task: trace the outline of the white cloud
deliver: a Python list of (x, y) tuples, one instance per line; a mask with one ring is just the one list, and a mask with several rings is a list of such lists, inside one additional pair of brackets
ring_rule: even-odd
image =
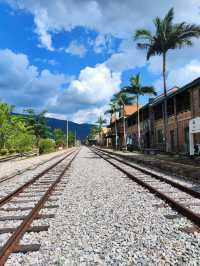
[[(192, 61), (185, 65), (179, 68), (174, 68), (170, 69), (170, 70), (167, 77), (167, 85), (168, 89), (169, 89), (175, 86), (179, 86), (180, 87), (186, 84), (199, 77), (200, 73), (200, 61), (198, 60), (192, 60)], [(156, 88), (163, 88), (163, 82), (162, 78), (158, 80), (154, 82), (154, 84)]]
[(94, 41), (92, 42), (93, 46), (94, 52), (98, 54), (99, 53), (105, 52), (110, 54), (114, 52), (114, 49), (112, 48), (113, 44), (113, 39), (111, 34), (98, 34), (98, 35)]
[(51, 36), (48, 32), (48, 28), (47, 30), (46, 25), (48, 25), (48, 18), (47, 11), (42, 9), (37, 11), (40, 13), (37, 17), (36, 15), (34, 20), (36, 25), (36, 29), (35, 31), (39, 36), (39, 40), (40, 38), (41, 45), (38, 46), (45, 47), (50, 51), (54, 51), (54, 49), (52, 45), (52, 40)]
[(69, 45), (65, 50), (65, 52), (73, 55), (78, 55), (76, 56), (82, 57), (86, 54), (87, 50), (85, 46), (82, 44), (78, 44), (77, 41), (72, 41)]
[(52, 98), (54, 98), (58, 92), (63, 86), (70, 81), (69, 77), (63, 74), (54, 74), (46, 69), (40, 72), (35, 66), (31, 65), (26, 55), (24, 54), (16, 54), (8, 49), (0, 50), (0, 98), (13, 104), (16, 104), (18, 108), (28, 107), (30, 106), (38, 108), (44, 108), (48, 105), (48, 101)]
[(81, 70), (79, 78), (72, 81), (69, 86), (64, 93), (60, 94), (55, 105), (65, 109), (70, 110), (72, 113), (80, 109), (84, 109), (97, 107), (99, 108), (108, 103), (113, 94), (119, 91), (121, 82), (121, 73), (112, 72), (104, 65), (102, 64), (95, 67), (87, 67)]
[(52, 114), (62, 117), (66, 116), (78, 122), (87, 122), (91, 121), (95, 122), (99, 113), (102, 113), (106, 105), (114, 93), (119, 90), (121, 81), (121, 73), (112, 72), (103, 64), (92, 67), (87, 67), (81, 70), (79, 77), (75, 79), (62, 73), (58, 74), (55, 74), (46, 69), (39, 71), (38, 68), (30, 64), (28, 57), (24, 54), (17, 54), (8, 49), (0, 50), (0, 99), (16, 105), (18, 110), (23, 110), (23, 108), (32, 107), (39, 111), (39, 110), (46, 109)]
[(114, 71), (123, 71), (137, 67), (141, 67), (145, 65), (146, 64), (146, 60), (144, 55), (142, 51), (141, 51), (136, 48), (134, 43), (133, 40), (129, 39), (128, 40), (124, 40), (121, 44), (117, 53), (115, 53), (105, 62), (108, 67)]
[(106, 110), (105, 106), (104, 106), (100, 108), (91, 108), (79, 110), (70, 116), (71, 120), (77, 123), (96, 123), (97, 119), (98, 119), (99, 115), (104, 115), (104, 111)]
[(122, 39), (130, 38), (137, 27), (148, 27), (152, 28), (152, 19), (156, 16), (163, 16), (173, 5), (176, 13), (176, 21), (185, 20), (191, 22), (200, 23), (199, 8), (199, 0), (174, 0), (162, 2), (159, 0), (155, 0), (154, 2), (143, 0), (138, 1), (128, 0), (122, 3), (121, 0), (110, 1), (100, 0), (75, 0), (48, 0), (50, 1), (42, 0), (3, 0), (9, 3), (14, 7), (27, 10), (34, 15), (36, 28), (42, 43), (44, 45), (49, 49), (53, 49), (51, 41), (50, 34), (56, 31), (58, 32), (63, 30), (70, 31), (76, 27), (79, 26), (94, 30), (103, 35), (108, 34)]

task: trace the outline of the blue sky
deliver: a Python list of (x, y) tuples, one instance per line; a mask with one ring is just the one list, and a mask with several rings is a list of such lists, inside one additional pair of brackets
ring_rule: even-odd
[[(200, 5), (197, 0), (179, 0), (163, 1), (155, 0), (153, 4), (144, 0), (109, 1), (99, 0), (25, 0), (0, 0), (0, 12), (1, 16), (0, 31), (0, 99), (16, 105), (16, 110), (21, 111), (29, 106), (39, 111), (47, 108), (49, 116), (73, 120), (80, 123), (87, 122), (95, 122), (99, 114), (103, 114), (106, 109), (110, 99), (115, 92), (119, 91), (120, 87), (128, 84), (130, 75), (140, 72), (143, 84), (155, 86), (158, 92), (162, 92), (162, 76), (161, 70), (162, 62), (160, 57), (154, 57), (147, 63), (144, 52), (138, 50), (133, 40), (133, 34), (136, 29), (143, 27), (153, 30), (152, 19), (156, 16), (162, 16), (173, 6), (175, 10), (175, 21), (185, 21), (200, 24)], [(175, 86), (181, 86), (199, 76), (200, 70), (200, 40), (194, 40), (194, 47), (170, 52), (168, 56), (168, 88)], [(149, 99), (142, 97), (140, 102), (144, 103)]]

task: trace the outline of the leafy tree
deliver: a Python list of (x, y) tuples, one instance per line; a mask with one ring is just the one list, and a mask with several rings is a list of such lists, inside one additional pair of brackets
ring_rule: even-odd
[(123, 113), (123, 123), (124, 139), (124, 145), (125, 149), (127, 149), (126, 138), (126, 127), (125, 118), (126, 120), (125, 115), (125, 106), (128, 105), (132, 104), (135, 100), (136, 97), (134, 96), (131, 97), (127, 92), (124, 92), (120, 91), (120, 92), (114, 95), (113, 100), (114, 100), (118, 103), (120, 110), (121, 108), (121, 113)]
[(99, 135), (100, 142), (101, 144), (102, 139), (102, 135), (103, 125), (106, 124), (106, 120), (100, 115), (98, 118), (97, 123), (96, 121), (97, 125), (97, 131)]
[(40, 139), (39, 142), (39, 152), (40, 154), (52, 152), (55, 150), (56, 143), (55, 142), (53, 139), (45, 138), (47, 139)]
[(94, 139), (96, 136), (98, 132), (97, 132), (98, 130), (97, 131), (97, 127), (94, 126), (94, 128), (93, 126), (90, 130), (89, 139)]
[(64, 146), (65, 144), (65, 136), (63, 132), (60, 128), (56, 128), (55, 130), (54, 128), (53, 135), (56, 142), (56, 145), (59, 146)]
[(118, 101), (116, 99), (112, 99), (109, 105), (109, 109), (105, 111), (105, 114), (110, 114), (111, 116), (111, 123), (112, 121), (112, 117), (114, 113), (115, 115), (115, 122), (114, 120), (115, 124), (115, 148), (117, 149), (118, 144), (117, 142), (118, 138), (117, 125), (117, 113), (120, 109), (120, 107)]
[(39, 141), (41, 138), (45, 138), (52, 137), (48, 126), (47, 125), (47, 121), (45, 115), (47, 111), (43, 111), (37, 115), (33, 109), (27, 109), (23, 111), (28, 114), (25, 118), (24, 116), (24, 122), (25, 120), (28, 126), (29, 126), (36, 137), (37, 143), (38, 146)]
[(70, 147), (74, 146), (75, 142), (75, 136), (74, 132), (70, 131), (68, 133), (68, 143), (69, 147)]
[(122, 87), (122, 92), (127, 92), (125, 93), (131, 94), (136, 96), (137, 110), (137, 117), (138, 135), (138, 143), (139, 149), (141, 148), (140, 141), (140, 120), (139, 103), (139, 97), (145, 95), (156, 95), (156, 91), (154, 87), (150, 86), (143, 86), (141, 85), (140, 74), (138, 74), (136, 75), (131, 77), (130, 80), (130, 85), (123, 88)]
[(36, 142), (36, 137), (30, 132), (29, 128), (23, 120), (21, 120), (21, 118), (17, 116), (12, 116), (10, 122), (10, 131), (7, 135), (6, 141), (6, 145), (9, 150), (15, 149), (16, 151), (21, 153), (32, 149)]
[(185, 22), (177, 23), (173, 23), (174, 17), (174, 11), (172, 7), (168, 12), (164, 18), (162, 19), (158, 17), (154, 18), (155, 34), (146, 29), (140, 29), (136, 31), (135, 36), (135, 40), (139, 42), (137, 44), (138, 48), (147, 50), (147, 61), (152, 56), (158, 55), (162, 55), (163, 59), (163, 75), (164, 97), (165, 97), (164, 104), (164, 142), (166, 151), (168, 151), (167, 128), (167, 95), (166, 72), (166, 60), (167, 52), (172, 49), (182, 48), (186, 46), (192, 46), (192, 38), (197, 37), (195, 38), (200, 38), (200, 26), (193, 24), (189, 24)]
[(3, 148), (5, 148), (6, 140), (7, 136), (11, 130), (11, 114), (14, 108), (15, 107), (6, 103), (0, 102), (0, 149)]

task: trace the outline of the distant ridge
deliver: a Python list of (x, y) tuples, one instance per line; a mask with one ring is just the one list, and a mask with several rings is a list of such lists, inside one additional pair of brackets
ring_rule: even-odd
[[(90, 130), (94, 125), (86, 123), (81, 124), (75, 123), (71, 121), (68, 122), (69, 131), (76, 132), (77, 139), (82, 140), (84, 140), (89, 134)], [(52, 128), (52, 130), (56, 128), (60, 128), (65, 134), (66, 132), (67, 121), (54, 118), (51, 118), (47, 117), (47, 122), (48, 126)]]
[[(85, 123), (80, 124), (70, 121), (69, 120), (68, 125), (69, 131), (76, 132), (76, 135), (77, 139), (82, 140), (83, 140), (89, 135), (90, 131), (90, 129), (95, 125), (91, 124)], [(66, 132), (67, 121), (54, 118), (46, 117), (47, 121), (47, 125), (52, 129), (52, 131), (56, 128), (60, 128), (65, 134)], [(18, 115), (27, 116), (26, 114), (13, 113), (14, 115)]]

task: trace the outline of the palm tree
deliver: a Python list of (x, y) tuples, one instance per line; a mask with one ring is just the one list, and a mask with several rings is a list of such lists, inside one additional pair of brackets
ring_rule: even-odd
[(126, 120), (125, 115), (125, 105), (129, 105), (133, 103), (136, 98), (135, 96), (130, 97), (127, 92), (124, 92), (120, 91), (120, 92), (114, 95), (113, 100), (114, 98), (117, 102), (120, 108), (121, 110), (122, 108), (123, 114), (123, 128), (124, 142), (124, 146), (125, 150), (127, 150), (126, 137), (126, 129), (125, 118)]
[(177, 23), (173, 23), (174, 15), (174, 11), (172, 7), (163, 19), (157, 17), (153, 20), (155, 27), (155, 33), (153, 34), (148, 30), (144, 29), (140, 29), (136, 31), (135, 36), (135, 40), (139, 42), (137, 44), (138, 48), (147, 50), (147, 61), (152, 56), (158, 55), (162, 55), (163, 59), (163, 76), (164, 98), (164, 140), (165, 150), (168, 151), (167, 130), (167, 95), (166, 72), (166, 58), (167, 52), (171, 49), (182, 48), (185, 46), (192, 46), (192, 38), (196, 37), (200, 37), (200, 26), (193, 24), (189, 24), (185, 22)]
[(97, 131), (99, 135), (100, 143), (102, 142), (102, 133), (103, 125), (106, 124), (106, 120), (102, 118), (104, 117), (101, 116), (101, 114), (98, 118), (97, 122), (96, 122), (98, 126), (97, 127)]
[(109, 114), (111, 115), (111, 119), (112, 119), (112, 115), (115, 114), (115, 147), (117, 151), (118, 142), (117, 144), (117, 140), (118, 138), (117, 127), (117, 123), (116, 114), (119, 110), (119, 105), (117, 101), (113, 98), (112, 100), (111, 98), (111, 101), (109, 105), (109, 108), (106, 112), (105, 110), (105, 114)]
[(139, 103), (139, 97), (145, 95), (156, 95), (156, 92), (154, 87), (150, 86), (143, 86), (141, 85), (140, 74), (136, 74), (138, 75), (132, 76), (130, 78), (130, 85), (123, 88), (122, 87), (122, 92), (125, 92), (136, 96), (137, 110), (137, 117), (138, 135), (138, 145), (139, 149), (141, 148), (140, 141), (140, 120)]

